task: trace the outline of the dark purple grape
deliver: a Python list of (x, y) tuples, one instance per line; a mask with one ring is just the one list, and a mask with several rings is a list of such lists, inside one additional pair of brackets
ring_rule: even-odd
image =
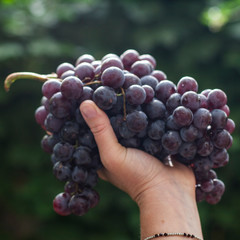
[(201, 190), (204, 192), (211, 192), (214, 188), (214, 181), (212, 179), (208, 179), (210, 180), (207, 180), (201, 183)]
[(164, 103), (166, 103), (166, 102), (171, 95), (176, 92), (176, 85), (172, 82), (168, 80), (164, 80), (160, 82), (159, 82), (156, 87), (155, 89), (155, 93), (157, 98)]
[(227, 104), (227, 97), (226, 95), (222, 90), (218, 89), (213, 89), (215, 90), (210, 91), (207, 97), (209, 107), (213, 108), (211, 109), (220, 108)]
[(75, 74), (80, 80), (85, 82), (93, 80), (95, 75), (95, 70), (93, 66), (89, 63), (85, 62), (81, 62), (83, 63), (78, 64), (75, 69)]
[(197, 144), (197, 153), (201, 156), (205, 157), (210, 155), (214, 148), (213, 144), (212, 144), (211, 140), (208, 139), (203, 137), (203, 138), (198, 139)]
[(144, 102), (144, 103), (148, 103), (152, 101), (154, 97), (155, 92), (154, 91), (152, 87), (148, 85), (144, 85), (141, 87), (145, 90), (146, 94), (146, 98)]
[(223, 130), (219, 130), (214, 133), (213, 138), (213, 142), (214, 146), (220, 149), (226, 148), (228, 147), (231, 140), (231, 137), (228, 131), (224, 129)]
[(89, 206), (91, 208), (95, 207), (98, 203), (100, 199), (100, 197), (98, 193), (93, 189), (89, 188), (84, 188), (82, 192), (79, 194), (88, 200)]
[(208, 97), (208, 94), (213, 90), (211, 89), (207, 89), (203, 90), (200, 94), (204, 95), (204, 96)]
[(169, 153), (173, 154), (177, 152), (182, 143), (182, 141), (178, 132), (176, 131), (168, 131), (163, 135), (162, 140), (162, 145), (166, 151), (167, 150)]
[(194, 112), (195, 111), (199, 109), (201, 104), (200, 98), (198, 94), (197, 93), (192, 91), (187, 91), (189, 92), (185, 92), (182, 96), (181, 99), (181, 103), (184, 107), (188, 108)]
[(87, 178), (85, 182), (85, 185), (92, 188), (96, 186), (98, 181), (98, 175), (96, 171), (97, 170), (90, 169), (88, 172), (88, 174)]
[(148, 137), (152, 139), (153, 140), (160, 140), (165, 132), (165, 122), (161, 120), (158, 120), (151, 122), (149, 126), (148, 125), (147, 133)]
[(60, 141), (58, 136), (54, 135), (46, 135), (42, 138), (41, 142), (41, 146), (44, 151), (51, 154), (53, 151), (53, 149), (55, 145), (56, 144)]
[(139, 56), (139, 60), (146, 60), (150, 62), (154, 69), (156, 66), (156, 61), (154, 57), (152, 55), (148, 54), (143, 54)]
[(118, 58), (114, 57), (110, 57), (106, 59), (102, 62), (101, 67), (101, 71), (102, 73), (107, 69), (111, 67), (115, 67), (120, 69), (123, 70), (123, 65), (122, 61)]
[(62, 140), (63, 140), (72, 144), (75, 144), (77, 139), (78, 139), (79, 133), (79, 126), (77, 122), (73, 121), (66, 121), (61, 129), (60, 135)]
[(146, 60), (140, 60), (142, 61), (138, 61), (134, 62), (132, 66), (131, 67), (130, 72), (136, 75), (141, 78), (142, 77), (146, 75), (147, 75), (151, 74), (152, 70), (152, 66), (150, 62)]
[(207, 98), (206, 96), (202, 94), (198, 94), (198, 95), (200, 99), (200, 108), (203, 108), (208, 109), (208, 105)]
[(61, 162), (56, 162), (53, 167), (53, 173), (56, 178), (60, 181), (68, 181), (70, 179), (71, 175), (71, 170), (69, 166), (64, 164)]
[(92, 130), (87, 130), (83, 132), (84, 133), (79, 134), (78, 143), (82, 145), (90, 148), (91, 149), (95, 148), (96, 147), (96, 143), (92, 132), (90, 131)]
[(125, 79), (123, 86), (124, 89), (126, 89), (130, 87), (132, 85), (141, 85), (141, 81), (139, 77), (134, 74), (127, 72), (129, 73), (125, 73), (124, 75)]
[(212, 204), (216, 204), (220, 201), (223, 194), (225, 190), (225, 186), (223, 182), (222, 181), (218, 179), (214, 179), (214, 187), (212, 191), (206, 194), (206, 198), (205, 199), (207, 203)]
[(133, 63), (139, 60), (139, 54), (136, 50), (130, 49), (128, 50), (126, 50), (120, 57), (124, 66), (124, 67), (126, 70), (130, 70)]
[(171, 113), (175, 110), (174, 109), (181, 105), (181, 95), (178, 93), (173, 93), (168, 99), (166, 103), (166, 107), (169, 112)]
[(160, 101), (157, 99), (153, 99), (153, 100), (144, 106), (144, 111), (150, 119), (154, 120), (155, 119), (163, 119), (165, 116), (166, 108), (164, 104)]
[(83, 168), (78, 166), (75, 166), (72, 172), (72, 180), (77, 183), (82, 184), (84, 184), (88, 176), (88, 171), (87, 173), (86, 169)]
[(91, 164), (92, 160), (90, 153), (91, 153), (91, 149), (87, 147), (81, 146), (80, 146), (76, 148), (73, 154), (73, 160), (76, 165), (81, 166), (86, 166)]
[(69, 70), (74, 70), (74, 66), (71, 64), (66, 62), (61, 64), (57, 67), (56, 71), (58, 78), (60, 78), (64, 72), (65, 72)]
[(71, 100), (78, 99), (81, 97), (83, 90), (83, 85), (82, 81), (78, 78), (74, 76), (70, 76), (66, 78), (62, 81), (61, 88), (61, 92), (64, 97)]
[(195, 143), (193, 142), (189, 142), (191, 143), (184, 143), (180, 146), (179, 150), (179, 154), (184, 158), (188, 160), (190, 160), (194, 159), (195, 156), (197, 152), (197, 147)]
[(196, 200), (197, 202), (201, 202), (205, 200), (206, 194), (206, 193), (202, 191), (200, 187), (197, 187), (196, 190)]
[(63, 80), (68, 77), (71, 76), (75, 76), (75, 71), (71, 70), (69, 70), (65, 72), (61, 75), (61, 79)]
[(199, 132), (198, 130), (195, 126), (191, 124), (190, 126), (181, 128), (180, 133), (180, 135), (183, 140), (183, 141), (188, 142), (192, 142), (196, 140), (199, 134)]
[(225, 105), (219, 109), (223, 110), (227, 115), (228, 118), (230, 114), (230, 109), (228, 105)]
[(53, 151), (54, 154), (58, 160), (64, 162), (70, 160), (72, 156), (74, 149), (74, 148), (71, 144), (67, 143), (60, 142), (58, 143), (54, 146)]
[(158, 84), (158, 80), (153, 76), (149, 75), (145, 76), (144, 75), (141, 79), (141, 85), (147, 85), (151, 86), (154, 90), (157, 84)]
[(50, 111), (55, 117), (59, 118), (63, 118), (68, 117), (71, 113), (72, 107), (71, 102), (66, 99), (62, 94), (61, 92), (57, 92), (59, 93), (55, 93), (51, 98), (49, 102), (49, 105)]
[(70, 215), (71, 213), (71, 211), (68, 206), (69, 201), (71, 197), (71, 195), (65, 192), (64, 193), (60, 193), (54, 198), (53, 203), (53, 207), (54, 211), (60, 215), (65, 216)]
[(168, 130), (178, 130), (182, 127), (175, 123), (174, 119), (173, 121), (173, 116), (171, 115), (167, 118), (166, 122), (166, 126)]
[(59, 80), (51, 79), (47, 81), (42, 85), (42, 94), (49, 99), (55, 94), (55, 93), (60, 92), (61, 84), (61, 82)]
[(143, 141), (143, 149), (148, 153), (152, 155), (154, 155), (161, 152), (162, 148), (161, 141), (151, 140), (153, 139), (147, 138)]
[(117, 97), (115, 92), (114, 89), (107, 86), (101, 86), (96, 89), (93, 94), (93, 100), (98, 106), (100, 108), (104, 110), (108, 110), (112, 108), (113, 106), (117, 101)]
[(144, 89), (143, 90), (142, 86), (136, 85), (132, 85), (126, 90), (125, 94), (127, 102), (132, 105), (139, 105), (143, 103), (144, 103), (144, 102), (146, 98), (146, 93)]
[(121, 123), (118, 129), (119, 134), (122, 138), (127, 139), (134, 137), (136, 133), (130, 130), (127, 125), (126, 121), (125, 121)]
[(88, 86), (84, 86), (83, 89), (82, 94), (78, 101), (80, 102), (78, 103), (81, 103), (86, 100), (92, 100), (93, 96), (93, 92), (94, 92), (92, 88)]
[(116, 54), (112, 53), (108, 53), (110, 54), (107, 54), (104, 56), (103, 57), (101, 60), (102, 63), (105, 59), (110, 58), (119, 58), (120, 60), (120, 57)]
[(179, 80), (179, 81), (177, 85), (177, 89), (178, 93), (182, 95), (186, 92), (191, 91), (197, 92), (198, 90), (198, 85), (197, 81), (194, 78), (187, 76), (183, 77)]
[(74, 215), (81, 216), (87, 213), (89, 209), (90, 206), (89, 205), (88, 199), (83, 196), (80, 195), (82, 194), (76, 194), (72, 196), (69, 202), (68, 206), (71, 211)]
[(145, 113), (141, 111), (135, 111), (127, 115), (126, 120), (127, 126), (130, 131), (138, 133), (140, 132), (147, 127), (148, 123), (147, 117)]
[(64, 123), (64, 120), (62, 119), (56, 118), (53, 114), (49, 113), (46, 118), (44, 122), (45, 129), (50, 132), (55, 133), (59, 132), (59, 131)]
[(199, 129), (205, 129), (210, 125), (212, 121), (212, 116), (208, 109), (203, 108), (199, 108), (194, 114), (193, 116), (193, 120), (194, 126), (195, 126)]
[(175, 124), (181, 127), (189, 126), (192, 123), (193, 119), (193, 115), (190, 109), (187, 108), (182, 106), (180, 106), (176, 108), (173, 112), (172, 117), (173, 115), (173, 120)]
[(162, 71), (158, 70), (155, 70), (150, 74), (155, 77), (158, 81), (159, 82), (163, 80), (166, 80), (167, 78), (166, 74)]
[(101, 81), (104, 86), (108, 86), (114, 88), (114, 89), (122, 87), (124, 83), (125, 79), (123, 71), (119, 68), (114, 66), (108, 68), (103, 72), (101, 77)]
[(229, 161), (229, 155), (226, 149), (225, 148), (223, 149), (219, 149), (215, 148), (212, 153), (211, 152), (210, 158), (214, 165), (214, 168), (222, 167), (224, 165), (226, 164), (224, 163)]
[(49, 110), (49, 99), (47, 97), (43, 96), (41, 100), (41, 105), (43, 105), (48, 112)]
[(85, 62), (89, 63), (93, 63), (91, 62), (95, 61), (95, 59), (92, 55), (88, 54), (84, 54), (80, 56), (77, 60), (75, 65), (77, 66), (78, 65), (81, 63)]
[(207, 176), (207, 172), (213, 167), (213, 163), (209, 157), (198, 157), (194, 159), (193, 167), (195, 172), (200, 172)]
[(77, 192), (79, 188), (77, 183), (71, 180), (72, 181), (67, 181), (64, 187), (64, 192), (65, 192), (72, 195), (76, 193)]
[(225, 124), (225, 129), (231, 134), (234, 132), (235, 128), (235, 123), (232, 119), (228, 118), (227, 121), (226, 126)]
[(214, 109), (211, 113), (212, 117), (212, 124), (211, 124), (213, 128), (217, 129), (221, 129), (225, 128), (227, 121), (227, 114), (222, 110), (218, 109)]
[(37, 108), (35, 112), (35, 119), (38, 124), (42, 126), (44, 126), (44, 122), (48, 114), (48, 112), (44, 106), (41, 106)]

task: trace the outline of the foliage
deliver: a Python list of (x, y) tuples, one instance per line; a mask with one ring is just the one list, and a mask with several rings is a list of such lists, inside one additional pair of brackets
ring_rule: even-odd
[[(145, 0), (70, 0), (66, 1), (28, 0), (1, 0), (0, 5), (0, 80), (1, 84), (9, 73), (20, 71), (31, 71), (41, 73), (52, 73), (60, 62), (67, 61), (74, 63), (79, 54), (89, 53), (100, 59), (105, 54), (111, 52), (119, 54), (132, 47), (142, 53), (149, 53), (156, 57), (158, 68), (166, 72), (168, 78), (176, 83), (183, 75), (190, 75), (197, 79), (200, 89), (211, 88), (221, 88), (227, 93), (231, 114), (236, 123), (233, 146), (230, 151), (230, 164), (216, 172), (226, 185), (226, 191), (221, 202), (213, 207), (202, 202), (199, 207), (205, 240), (238, 239), (240, 233), (238, 217), (240, 213), (240, 193), (238, 188), (240, 181), (238, 157), (240, 153), (239, 131), (240, 113), (239, 109), (240, 69), (240, 58), (239, 49), (240, 35), (239, 0), (191, 1)], [(0, 172), (0, 201), (2, 209), (1, 218), (0, 236), (4, 239), (36, 240), (61, 239), (138, 239), (139, 231), (138, 209), (129, 197), (109, 184), (101, 181), (97, 186), (101, 196), (101, 204), (84, 217), (58, 217), (52, 210), (52, 199), (63, 187), (52, 175), (49, 156), (41, 151), (39, 142), (44, 133), (34, 121), (34, 112), (39, 104), (41, 96), (41, 83), (24, 80), (15, 83), (8, 95), (0, 87), (0, 149), (2, 156)]]

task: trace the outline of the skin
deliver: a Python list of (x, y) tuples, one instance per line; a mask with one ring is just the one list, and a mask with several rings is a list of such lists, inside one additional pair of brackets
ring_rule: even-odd
[[(140, 210), (141, 238), (142, 239), (160, 232), (169, 232), (190, 233), (203, 239), (200, 220), (195, 198), (195, 178), (191, 169), (177, 162), (173, 162), (174, 167), (167, 166), (152, 156), (140, 150), (130, 148), (126, 148), (119, 144), (106, 114), (96, 106), (94, 102), (88, 100), (81, 103), (80, 110), (89, 127), (94, 135), (97, 144), (99, 149), (101, 160), (105, 168), (100, 170), (98, 174), (104, 180), (108, 181), (129, 195), (137, 204)], [(186, 239), (186, 237), (161, 237), (162, 240), (167, 239)]]

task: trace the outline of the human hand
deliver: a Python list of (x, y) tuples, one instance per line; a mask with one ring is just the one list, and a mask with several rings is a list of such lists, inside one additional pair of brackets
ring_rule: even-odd
[[(99, 151), (101, 160), (103, 164), (104, 168), (99, 171), (99, 176), (103, 179), (108, 181), (127, 193), (138, 205), (140, 209), (141, 235), (142, 239), (153, 234), (160, 232), (184, 232), (193, 233), (198, 236), (202, 236), (201, 226), (195, 198), (195, 178), (192, 170), (178, 162), (173, 161), (174, 167), (166, 166), (156, 158), (140, 150), (131, 148), (126, 148), (119, 144), (106, 114), (96, 106), (94, 102), (87, 100), (80, 105), (80, 110), (84, 118), (94, 135)], [(178, 237), (183, 239), (185, 237)]]

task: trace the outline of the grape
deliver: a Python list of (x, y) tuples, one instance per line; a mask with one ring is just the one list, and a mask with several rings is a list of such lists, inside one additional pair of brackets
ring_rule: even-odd
[(66, 216), (71, 214), (71, 211), (68, 206), (69, 201), (71, 197), (71, 195), (65, 192), (64, 193), (60, 193), (54, 198), (53, 203), (53, 207), (56, 213), (60, 214), (58, 215)]
[(75, 63), (76, 66), (79, 65), (79, 64), (84, 62), (91, 63), (94, 61), (95, 61), (95, 59), (92, 55), (88, 54), (85, 54), (81, 55), (76, 61), (76, 65)]
[(72, 196), (69, 202), (68, 206), (71, 211), (74, 215), (81, 216), (85, 214), (86, 214), (89, 209), (89, 203), (87, 199), (83, 196), (80, 195), (82, 194), (76, 194)]
[(58, 180), (61, 181), (66, 181), (70, 179), (71, 174), (71, 170), (69, 166), (68, 165), (64, 165), (62, 162), (58, 161), (59, 162), (56, 162), (53, 168), (53, 173)]
[(123, 88), (127, 89), (128, 88), (132, 85), (136, 84), (137, 85), (141, 85), (141, 81), (139, 77), (134, 74), (128, 72), (124, 74), (125, 80), (123, 86)]
[(165, 132), (165, 122), (161, 120), (157, 120), (151, 123), (150, 124), (147, 131), (148, 137), (154, 140), (160, 140)]
[(101, 77), (101, 81), (104, 86), (108, 86), (114, 88), (118, 88), (123, 86), (125, 80), (124, 75), (122, 70), (117, 67), (113, 66), (108, 68), (103, 72)]
[(163, 80), (166, 80), (167, 78), (166, 74), (162, 71), (158, 70), (155, 70), (150, 74), (155, 77), (158, 81), (159, 82)]
[(158, 80), (153, 76), (149, 75), (145, 76), (144, 75), (141, 79), (141, 85), (147, 85), (151, 86), (154, 90), (157, 84), (158, 84)]
[(37, 108), (35, 112), (35, 119), (38, 124), (42, 126), (44, 126), (44, 122), (48, 114), (48, 112), (44, 106), (41, 106)]
[(227, 97), (225, 93), (221, 90), (219, 89), (215, 89), (211, 91), (210, 91), (207, 97), (208, 104), (211, 108), (215, 108), (217, 109), (223, 107), (225, 104), (226, 106), (227, 101)]
[(222, 129), (226, 126), (227, 120), (227, 114), (223, 111), (219, 109), (215, 109), (211, 112), (212, 118), (212, 124), (211, 124), (213, 128)]
[(128, 49), (130, 50), (126, 50), (120, 57), (125, 69), (128, 70), (130, 70), (133, 63), (139, 60), (139, 54), (136, 50), (132, 49)]
[(107, 114), (114, 132), (120, 144), (127, 148), (137, 148), (155, 157), (164, 164), (168, 164), (172, 160), (182, 163), (193, 170), (196, 181), (196, 201), (205, 201), (211, 204), (219, 202), (224, 191), (224, 184), (218, 178), (214, 169), (225, 166), (229, 161), (228, 149), (232, 146), (233, 140), (231, 135), (235, 128), (235, 122), (229, 117), (230, 113), (226, 95), (221, 89), (206, 89), (199, 93), (197, 80), (189, 76), (182, 77), (176, 85), (172, 81), (168, 80), (166, 74), (161, 70), (156, 69), (156, 59), (149, 54), (139, 54), (135, 49), (128, 49), (119, 56), (112, 53), (107, 54), (98, 60), (89, 54), (83, 54), (75, 61), (75, 67), (70, 63), (62, 63), (57, 67), (56, 76), (53, 75), (42, 84), (42, 95), (41, 104), (35, 111), (36, 122), (47, 132), (41, 141), (41, 148), (50, 155), (51, 162), (53, 166), (53, 173), (58, 180), (65, 182), (64, 191), (55, 197), (53, 207), (56, 212), (61, 215), (75, 214), (81, 216), (88, 212), (90, 208), (95, 207), (99, 201), (99, 195), (94, 189), (98, 181), (97, 170), (103, 168), (98, 148), (93, 134), (84, 119), (79, 108), (80, 104), (86, 100), (91, 100)]
[(144, 112), (140, 111), (135, 111), (127, 115), (126, 120), (127, 126), (130, 131), (135, 132), (137, 133), (142, 131), (142, 130), (146, 128), (148, 123), (146, 114)]
[(126, 91), (126, 98), (129, 104), (134, 105), (139, 105), (145, 102), (146, 97), (146, 93), (142, 86), (136, 85), (131, 85)]
[(152, 70), (152, 66), (149, 61), (145, 60), (140, 60), (142, 61), (138, 61), (134, 62), (132, 66), (131, 67), (130, 72), (136, 75), (141, 78), (142, 77), (146, 75), (147, 75), (151, 74)]
[(188, 108), (181, 106), (177, 107), (173, 112), (172, 117), (173, 115), (173, 120), (175, 124), (181, 127), (188, 126), (192, 123), (193, 119), (193, 115), (191, 111)]
[(164, 103), (166, 103), (166, 102), (171, 95), (176, 92), (176, 87), (174, 83), (168, 80), (164, 80), (160, 82), (159, 82), (156, 87), (155, 89), (155, 93), (157, 98)]
[(178, 83), (177, 86), (177, 92), (182, 95), (186, 92), (191, 91), (197, 92), (198, 90), (198, 84), (196, 80), (194, 78), (186, 76), (186, 77), (181, 78)]
[(121, 69), (122, 71), (123, 67), (124, 69), (122, 61), (118, 58), (114, 57), (110, 57), (106, 59), (102, 62), (101, 67), (101, 72), (105, 72), (103, 71), (111, 67), (115, 67)]
[(69, 70), (74, 70), (74, 66), (71, 64), (66, 62), (61, 64), (57, 67), (56, 72), (58, 77), (60, 78), (64, 72), (68, 71)]
[(146, 96), (144, 103), (148, 103), (152, 101), (154, 97), (155, 92), (154, 91), (152, 87), (148, 85), (144, 85), (141, 87), (145, 90)]
[(55, 131), (55, 133), (59, 132), (59, 131), (64, 123), (64, 120), (62, 119), (56, 118), (53, 114), (49, 113), (46, 118), (44, 122), (44, 125), (47, 131), (54, 133)]
[(168, 131), (163, 135), (162, 140), (162, 145), (165, 149), (166, 150), (170, 153), (176, 153), (180, 146), (181, 146), (182, 142), (182, 141), (178, 132), (176, 131)]
[(60, 92), (61, 84), (61, 82), (57, 80), (49, 80), (45, 82), (42, 86), (42, 94), (49, 99), (55, 94), (55, 93)]
[(93, 96), (93, 100), (98, 106), (99, 107), (104, 110), (108, 110), (111, 109), (113, 105), (117, 102), (117, 97), (115, 91), (111, 88), (107, 86), (100, 86), (94, 91)]
[(145, 112), (149, 118), (153, 120), (154, 119), (163, 119), (165, 116), (166, 108), (164, 104), (160, 101), (156, 99), (153, 99), (152, 101), (147, 104), (146, 105), (144, 108)]
[(212, 120), (212, 116), (210, 112), (206, 109), (204, 108), (200, 108), (194, 113), (193, 117), (193, 121), (194, 125), (195, 126), (199, 129), (205, 129), (211, 124)]
[(139, 60), (146, 60), (150, 62), (152, 65), (154, 69), (156, 66), (156, 61), (154, 57), (152, 55), (148, 54), (144, 54), (139, 56)]
[(61, 91), (62, 95), (68, 99), (72, 100), (75, 99), (79, 99), (81, 97), (83, 90), (83, 85), (82, 81), (78, 78), (73, 76), (70, 76), (66, 78), (62, 81), (61, 87)]
[(75, 75), (82, 81), (89, 81), (94, 79), (95, 73), (94, 67), (89, 63), (85, 62), (81, 62), (83, 63), (78, 64), (75, 69)]
[(72, 106), (70, 101), (69, 101), (63, 96), (61, 92), (57, 92), (59, 93), (55, 93), (51, 98), (49, 102), (49, 105), (50, 111), (55, 117), (59, 118), (63, 118), (68, 117), (71, 113)]
[(185, 92), (182, 96), (181, 99), (181, 103), (184, 107), (188, 108), (194, 112), (195, 111), (199, 109), (201, 105), (200, 99), (199, 95), (195, 92), (191, 91), (187, 91), (189, 92)]

